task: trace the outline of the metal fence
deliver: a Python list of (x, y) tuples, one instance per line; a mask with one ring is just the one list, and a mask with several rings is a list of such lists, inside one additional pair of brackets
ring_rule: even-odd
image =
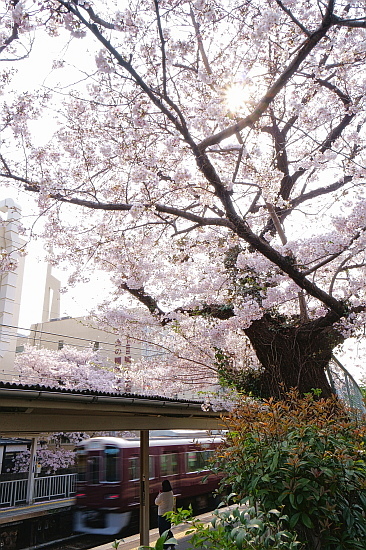
[(18, 480), (15, 480), (0, 482), (0, 507), (15, 506), (26, 502), (28, 483), (28, 479), (22, 479)]
[(336, 357), (332, 354), (332, 358), (328, 366), (327, 373), (332, 389), (338, 396), (341, 399), (345, 402), (347, 406), (352, 408), (354, 411), (358, 411), (360, 415), (366, 415), (366, 408), (364, 402), (362, 393), (357, 383), (352, 376)]
[[(53, 476), (37, 477), (34, 480), (34, 484), (33, 501), (41, 502), (59, 498), (68, 498), (74, 496), (75, 492), (76, 478), (77, 474), (66, 474)], [(4, 507), (15, 506), (26, 503), (28, 487), (28, 479), (20, 479), (0, 482), (0, 507)]]

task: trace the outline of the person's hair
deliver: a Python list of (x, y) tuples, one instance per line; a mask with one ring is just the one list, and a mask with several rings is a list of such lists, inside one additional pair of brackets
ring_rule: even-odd
[(162, 490), (163, 492), (167, 492), (172, 490), (171, 484), (170, 484), (169, 480), (163, 480), (162, 483)]

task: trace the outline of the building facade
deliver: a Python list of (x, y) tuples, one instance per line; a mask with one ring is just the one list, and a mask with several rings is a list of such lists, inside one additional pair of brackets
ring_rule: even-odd
[(19, 236), (19, 222), (21, 215), (21, 208), (11, 199), (5, 199), (0, 201), (0, 252), (3, 258), (10, 261), (14, 266), (6, 270), (0, 271), (0, 376), (2, 380), (10, 382), (15, 374), (14, 364), (17, 342), (17, 338), (19, 315), (24, 268), (24, 258), (22, 253), (25, 242)]
[(71, 346), (81, 349), (91, 348), (95, 351), (99, 351), (100, 358), (109, 363), (111, 367), (115, 367), (128, 365), (131, 361), (140, 359), (143, 353), (140, 347), (135, 344), (132, 344), (128, 337), (101, 330), (85, 317), (73, 318), (69, 317), (55, 318), (32, 325), (28, 339), (28, 344), (42, 348), (54, 350), (60, 350), (65, 346)]

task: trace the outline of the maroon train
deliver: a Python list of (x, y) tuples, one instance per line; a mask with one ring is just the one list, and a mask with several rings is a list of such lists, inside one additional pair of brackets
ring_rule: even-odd
[[(116, 535), (129, 524), (134, 513), (138, 511), (139, 503), (139, 440), (110, 437), (95, 437), (84, 441), (77, 447), (78, 463), (78, 479), (74, 525), (76, 532)], [(214, 504), (214, 493), (218, 486), (220, 477), (208, 470), (208, 461), (221, 437), (178, 431), (172, 437), (150, 437), (149, 445), (150, 493), (150, 506), (154, 505), (154, 500), (160, 489), (162, 480), (169, 479), (172, 485), (178, 507), (187, 507), (190, 503), (197, 512)]]

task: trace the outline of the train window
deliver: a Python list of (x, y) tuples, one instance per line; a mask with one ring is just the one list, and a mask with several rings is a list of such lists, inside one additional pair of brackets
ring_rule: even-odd
[[(128, 475), (129, 480), (135, 480), (140, 479), (140, 464), (139, 457), (131, 457), (133, 458), (129, 458)], [(155, 457), (150, 455), (149, 458), (149, 478), (152, 479), (155, 477), (154, 458)]]
[(77, 450), (77, 477), (78, 481), (86, 481), (87, 463), (87, 455), (85, 450)]
[(173, 453), (169, 454), (164, 454), (160, 455), (160, 472), (161, 476), (166, 476), (173, 475), (178, 473), (178, 454), (176, 453)]
[(88, 460), (89, 480), (91, 484), (98, 484), (99, 482), (99, 456), (95, 456), (93, 457), (89, 457)]
[(139, 479), (139, 457), (131, 457), (130, 459), (129, 457), (128, 468), (128, 479), (131, 480), (135, 480)]
[(105, 461), (105, 469), (104, 473), (106, 482), (115, 482), (120, 480), (118, 468), (118, 464), (119, 448), (112, 446), (108, 446), (104, 449)]
[(193, 451), (186, 453), (186, 472), (194, 472), (202, 470), (208, 470), (208, 462), (209, 458), (213, 451), (209, 451)]

